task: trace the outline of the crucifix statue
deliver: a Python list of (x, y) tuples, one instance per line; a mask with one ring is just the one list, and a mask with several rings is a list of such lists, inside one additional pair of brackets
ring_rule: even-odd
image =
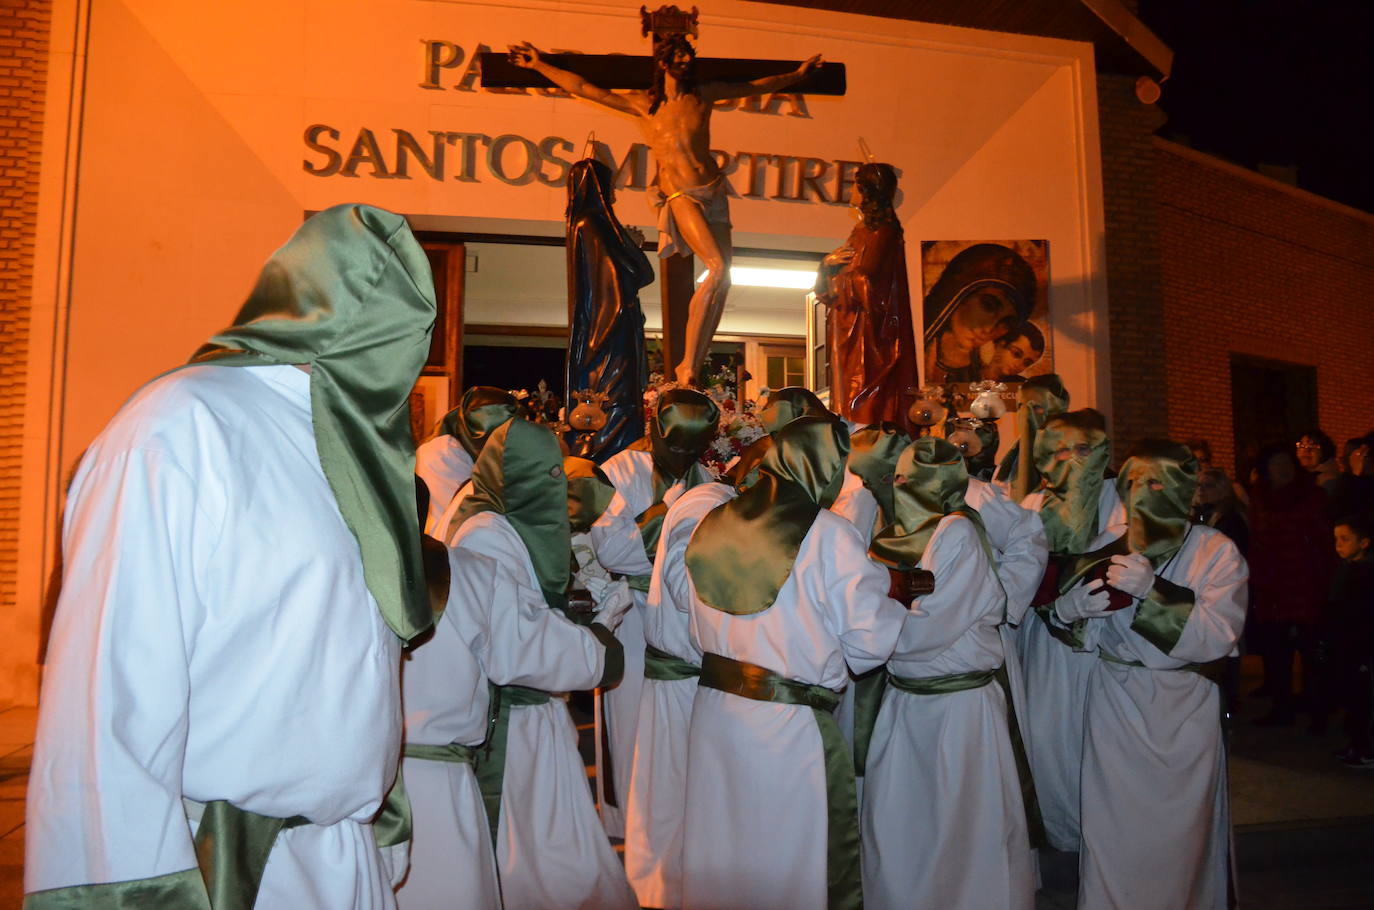
[[(682, 355), (671, 368), (678, 383), (689, 384), (708, 353), (711, 339), (721, 319), (730, 285), (731, 233), (725, 177), (710, 152), (710, 119), (713, 102), (769, 94), (791, 88), (818, 94), (843, 94), (843, 66), (823, 64), (819, 54), (797, 65), (775, 61), (749, 60), (698, 60), (688, 37), (697, 37), (697, 10), (687, 13), (667, 5), (652, 13), (641, 8), (644, 34), (653, 34), (652, 70), (646, 87), (640, 57), (545, 54), (528, 42), (510, 47), (509, 63), (544, 78), (536, 84), (505, 75), (483, 55), (483, 85), (551, 84), (573, 95), (635, 117), (655, 158), (660, 257), (694, 254), (708, 270), (689, 303), (685, 340), (665, 347)], [(612, 76), (594, 83), (585, 73)]]

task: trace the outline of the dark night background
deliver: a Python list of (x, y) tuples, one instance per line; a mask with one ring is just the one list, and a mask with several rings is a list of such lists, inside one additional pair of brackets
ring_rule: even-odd
[(1374, 43), (1374, 3), (1369, 0), (1140, 0), (1139, 16), (1176, 53), (1172, 76), (1164, 85), (1160, 106), (1170, 119), (1158, 134), (1246, 167), (1269, 165), (1296, 168), (1299, 187), (1374, 213)]

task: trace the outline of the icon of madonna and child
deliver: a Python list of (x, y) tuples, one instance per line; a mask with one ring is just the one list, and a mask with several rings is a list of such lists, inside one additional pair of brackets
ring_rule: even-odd
[(1047, 329), (1047, 242), (1042, 240), (996, 242), (930, 241), (922, 243), (922, 269), (925, 291), (924, 306), (925, 383), (975, 382), (985, 380), (1014, 381), (1054, 370)]

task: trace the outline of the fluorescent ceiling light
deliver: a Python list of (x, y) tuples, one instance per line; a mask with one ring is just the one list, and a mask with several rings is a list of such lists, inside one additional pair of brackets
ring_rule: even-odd
[[(815, 269), (808, 270), (754, 267), (731, 266), (731, 283), (736, 286), (758, 287), (803, 290), (811, 290), (816, 282), (817, 274)], [(703, 271), (697, 278), (697, 283), (701, 283), (707, 273)]]

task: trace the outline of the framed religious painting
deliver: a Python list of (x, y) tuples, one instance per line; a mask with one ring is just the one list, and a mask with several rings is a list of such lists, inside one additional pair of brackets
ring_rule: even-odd
[(921, 247), (923, 338), (926, 385), (992, 380), (1016, 382), (1055, 370), (1048, 305), (1048, 242), (1044, 240), (1016, 240), (1012, 241), (923, 241)]

